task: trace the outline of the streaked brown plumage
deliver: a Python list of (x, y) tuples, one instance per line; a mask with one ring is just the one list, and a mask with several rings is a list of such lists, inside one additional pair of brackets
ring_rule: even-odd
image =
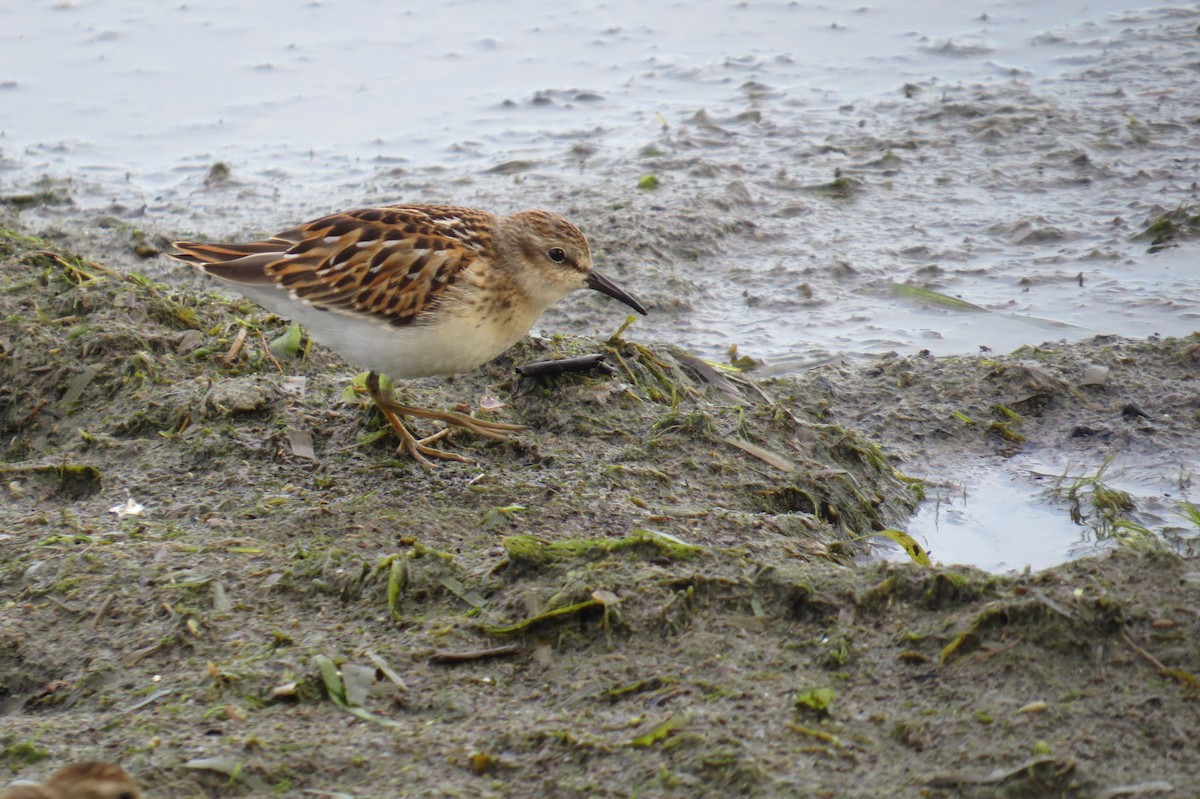
[(20, 784), (11, 786), (0, 792), (0, 799), (143, 799), (143, 794), (131, 775), (116, 765), (100, 762), (90, 761), (70, 765), (58, 771), (42, 784)]
[(397, 417), (405, 415), (437, 419), (499, 441), (521, 426), (397, 404), (379, 390), (378, 372), (400, 379), (461, 373), (496, 357), (527, 333), (546, 308), (571, 291), (584, 287), (602, 291), (644, 314), (647, 310), (633, 297), (594, 270), (587, 241), (577, 228), (557, 214), (536, 210), (501, 217), (482, 211), (452, 206), (400, 205), (335, 213), (248, 245), (177, 242), (174, 256), (226, 282), (267, 309), (305, 325), (312, 338), (371, 370), (367, 388), (413, 458), (428, 466), (427, 455), (470, 462), (465, 457), (433, 449), (411, 435)]

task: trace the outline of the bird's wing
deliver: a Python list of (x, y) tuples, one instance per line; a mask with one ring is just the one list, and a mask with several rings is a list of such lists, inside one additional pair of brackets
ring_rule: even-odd
[(491, 228), (486, 215), (477, 211), (440, 206), (394, 206), (337, 213), (307, 223), (262, 241), (246, 244), (211, 244), (177, 241), (174, 258), (195, 265), (218, 278), (248, 287), (274, 285), (289, 292), (292, 298), (321, 309), (368, 316), (395, 325), (405, 325), (437, 305), (470, 263), (486, 257)]

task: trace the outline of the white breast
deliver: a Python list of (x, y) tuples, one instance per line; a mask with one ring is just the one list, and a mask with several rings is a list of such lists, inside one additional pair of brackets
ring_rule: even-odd
[(540, 309), (529, 309), (528, 313), (509, 319), (502, 325), (495, 320), (462, 313), (446, 314), (436, 322), (396, 327), (362, 316), (319, 310), (305, 303), (292, 301), (284, 290), (271, 286), (251, 286), (229, 283), (233, 288), (272, 312), (301, 324), (315, 341), (336, 351), (352, 364), (379, 372), (396, 379), (455, 374), (467, 371), (496, 357), (527, 333), (540, 315)]

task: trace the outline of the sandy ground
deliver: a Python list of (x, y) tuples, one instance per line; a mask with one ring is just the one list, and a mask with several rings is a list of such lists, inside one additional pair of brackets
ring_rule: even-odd
[[(13, 777), (40, 779), (68, 760), (117, 760), (137, 775), (150, 796), (565, 797), (736, 796), (1192, 796), (1200, 779), (1194, 732), (1200, 724), (1200, 580), (1193, 524), (1164, 537), (1139, 533), (1137, 512), (1098, 483), (1064, 488), (1063, 506), (1125, 541), (1115, 552), (1037, 573), (997, 578), (971, 569), (876, 563), (866, 557), (874, 534), (901, 526), (925, 488), (906, 476), (984, 453), (1001, 458), (1027, 447), (1195, 451), (1200, 448), (1199, 339), (1097, 340), (961, 358), (887, 357), (863, 366), (829, 366), (763, 382), (716, 371), (675, 348), (639, 340), (636, 326), (616, 337), (532, 339), (472, 374), (405, 387), (419, 402), (441, 407), (504, 404), (492, 413), (530, 428), (503, 445), (455, 434), (447, 445), (477, 460), (428, 471), (395, 456), (385, 422), (347, 389), (355, 370), (321, 348), (267, 348), (288, 326), (238, 298), (164, 286), (109, 268), (7, 227), (0, 239), (0, 719), (0, 759)], [(518, 379), (513, 364), (583, 352), (603, 352), (617, 373)]]

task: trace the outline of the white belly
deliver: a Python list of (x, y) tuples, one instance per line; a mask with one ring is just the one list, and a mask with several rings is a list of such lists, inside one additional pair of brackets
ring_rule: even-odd
[[(362, 365), (396, 379), (455, 374), (470, 370), (500, 355), (524, 335), (529, 329), (502, 329), (474, 318), (452, 317), (435, 324), (412, 325), (400, 328), (379, 325), (350, 318), (338, 331), (338, 341), (325, 343), (338, 351), (351, 362)], [(321, 342), (317, 330), (310, 327), (312, 337)]]
[(540, 314), (505, 320), (504, 324), (470, 315), (449, 315), (432, 324), (412, 324), (402, 327), (394, 327), (368, 318), (331, 311), (320, 311), (307, 304), (291, 301), (286, 292), (275, 287), (229, 284), (238, 291), (274, 313), (299, 323), (304, 327), (312, 339), (336, 351), (352, 364), (376, 371), (395, 379), (405, 379), (465, 372), (498, 356), (528, 332)]

